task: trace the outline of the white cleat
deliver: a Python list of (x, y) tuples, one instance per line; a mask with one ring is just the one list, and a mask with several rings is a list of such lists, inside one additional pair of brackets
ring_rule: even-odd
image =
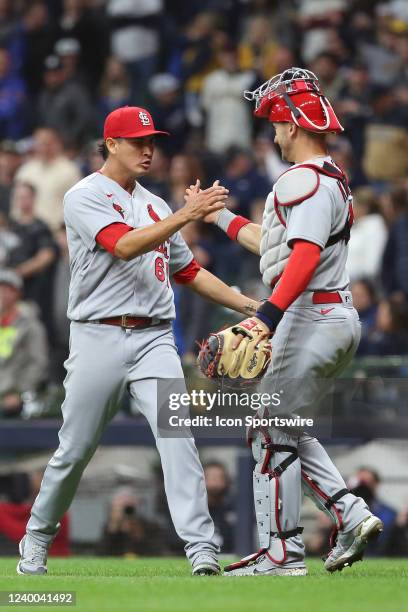
[(223, 577), (230, 577), (255, 576), (305, 576), (309, 573), (305, 566), (295, 566), (293, 567), (289, 565), (278, 566), (272, 563), (267, 554), (267, 553), (259, 555), (258, 553), (247, 557), (240, 562), (227, 566), (224, 570)]
[(221, 573), (221, 569), (216, 558), (206, 554), (202, 554), (197, 557), (194, 561), (192, 567), (192, 576), (205, 576), (218, 575)]
[(17, 573), (21, 575), (43, 575), (47, 573), (47, 560), (48, 550), (46, 546), (40, 544), (28, 535), (26, 534), (19, 543), (20, 560), (17, 565)]
[(327, 571), (332, 572), (339, 570), (340, 571), (345, 567), (349, 567), (354, 563), (362, 560), (364, 552), (369, 542), (375, 540), (383, 530), (384, 526), (382, 521), (374, 515), (371, 515), (360, 523), (355, 529), (348, 533), (340, 533), (335, 546), (329, 554), (325, 562), (324, 566)]

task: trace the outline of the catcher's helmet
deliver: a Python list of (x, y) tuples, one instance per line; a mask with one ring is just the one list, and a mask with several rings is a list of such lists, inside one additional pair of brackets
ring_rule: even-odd
[(327, 133), (331, 132), (340, 133), (344, 130), (339, 121), (330, 103), (320, 89), (318, 79), (313, 72), (303, 69), (294, 67), (286, 70), (267, 81), (255, 90), (244, 92), (244, 98), (256, 101), (254, 116), (265, 118), (274, 123), (285, 122), (291, 122), (304, 129), (316, 133)]

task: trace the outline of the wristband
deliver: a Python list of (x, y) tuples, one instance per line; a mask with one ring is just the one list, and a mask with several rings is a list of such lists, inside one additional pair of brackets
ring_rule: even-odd
[(237, 239), (237, 236), (240, 229), (251, 222), (250, 220), (244, 217), (236, 215), (227, 209), (225, 208), (221, 210), (221, 211), (216, 222), (216, 225), (225, 232), (226, 232), (230, 239), (235, 240)]
[(260, 306), (255, 315), (258, 318), (269, 327), (270, 331), (274, 331), (278, 325), (284, 314), (284, 311), (279, 308), (274, 304), (268, 300)]

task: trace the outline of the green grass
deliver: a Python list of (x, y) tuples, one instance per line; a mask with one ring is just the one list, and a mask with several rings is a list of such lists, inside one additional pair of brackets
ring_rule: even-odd
[[(49, 575), (42, 577), (22, 577), (15, 574), (16, 559), (0, 558), (0, 590), (63, 591), (76, 591), (77, 606), (64, 609), (91, 612), (105, 611), (182, 612), (231, 612), (273, 611), (282, 612), (400, 612), (408, 609), (408, 560), (368, 560), (333, 574), (324, 571), (321, 560), (308, 561), (309, 577), (271, 577), (237, 578), (209, 577), (192, 578), (186, 561), (178, 558), (125, 559), (81, 558), (49, 559)], [(57, 609), (53, 606), (18, 606), (19, 610), (36, 610)]]

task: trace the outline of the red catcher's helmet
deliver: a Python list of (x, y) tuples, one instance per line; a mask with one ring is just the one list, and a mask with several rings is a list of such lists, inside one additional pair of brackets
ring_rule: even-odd
[(286, 70), (267, 81), (254, 91), (244, 91), (244, 97), (249, 100), (255, 100), (256, 104), (254, 116), (265, 118), (274, 123), (285, 122), (291, 122), (304, 129), (316, 133), (327, 133), (331, 132), (340, 133), (344, 131), (330, 103), (321, 91), (317, 76), (310, 71), (295, 67)]

